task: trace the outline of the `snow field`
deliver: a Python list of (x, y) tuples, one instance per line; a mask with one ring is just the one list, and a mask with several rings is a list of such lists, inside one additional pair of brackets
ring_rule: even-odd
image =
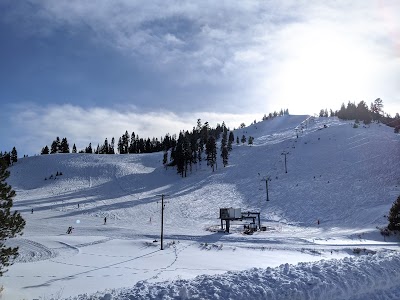
[[(365, 292), (366, 299), (375, 299), (376, 293), (388, 298), (398, 294), (399, 287), (393, 281), (375, 286), (364, 281), (387, 276), (383, 267), (398, 263), (398, 253), (387, 250), (398, 250), (398, 237), (383, 239), (376, 228), (387, 224), (385, 215), (400, 191), (399, 159), (400, 155), (400, 138), (390, 128), (376, 124), (355, 129), (348, 123), (332, 118), (308, 118), (304, 116), (286, 116), (255, 124), (235, 131), (235, 137), (243, 135), (255, 137), (253, 146), (235, 144), (226, 169), (220, 160), (214, 174), (204, 161), (194, 166), (186, 178), (179, 177), (174, 168), (162, 168), (162, 153), (135, 155), (110, 155), (62, 154), (22, 158), (10, 169), (11, 175), (8, 181), (17, 192), (14, 204), (28, 222), (23, 237), (9, 241), (20, 248), (21, 256), (2, 280), (5, 299), (47, 299), (85, 295), (75, 299), (103, 299), (107, 292), (99, 292), (91, 298), (90, 294), (108, 289), (113, 299), (134, 299), (151, 295), (156, 299), (243, 299), (249, 293), (273, 299), (355, 299)], [(219, 232), (219, 207), (239, 207), (244, 211), (261, 211), (261, 223), (267, 227), (267, 231), (248, 236), (242, 234), (243, 222), (234, 222), (230, 235)], [(165, 250), (159, 251), (161, 194), (166, 194), (164, 218)], [(268, 176), (270, 202), (266, 200), (266, 184), (263, 180)], [(353, 249), (364, 249), (371, 255), (355, 254)], [(287, 151), (287, 174), (285, 172), (283, 151)], [(71, 235), (65, 234), (68, 226), (75, 227)], [(369, 272), (364, 278), (357, 270)], [(351, 281), (362, 276), (360, 284)], [(343, 259), (354, 255), (362, 257)], [(240, 272), (223, 274), (227, 271)]]

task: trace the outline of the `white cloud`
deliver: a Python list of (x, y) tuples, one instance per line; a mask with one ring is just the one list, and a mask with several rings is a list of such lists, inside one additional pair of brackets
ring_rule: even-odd
[[(171, 1), (112, 1), (103, 0), (92, 2), (62, 0), (56, 1), (46, 0), (41, 2), (31, 1), (38, 9), (35, 14), (26, 13), (25, 17), (46, 20), (46, 35), (53, 29), (65, 27), (72, 31), (86, 25), (95, 33), (93, 37), (110, 47), (114, 47), (125, 55), (129, 54), (163, 74), (172, 86), (171, 90), (184, 88), (193, 94), (201, 91), (201, 97), (212, 99), (220, 107), (220, 111), (229, 111), (237, 114), (259, 112), (265, 113), (287, 107), (293, 113), (309, 113), (318, 112), (320, 108), (339, 109), (341, 102), (364, 100), (368, 103), (378, 97), (384, 99), (385, 109), (393, 114), (400, 109), (400, 87), (397, 82), (400, 77), (400, 47), (399, 42), (400, 22), (396, 12), (400, 11), (399, 1), (357, 1), (353, 2), (327, 1)], [(140, 116), (132, 116), (145, 122)]]
[(41, 148), (46, 145), (50, 146), (52, 142), (57, 136), (61, 138), (67, 137), (71, 147), (75, 143), (78, 149), (84, 149), (91, 142), (93, 147), (103, 143), (106, 137), (110, 141), (113, 136), (117, 142), (119, 137), (128, 129), (129, 135), (133, 132), (143, 138), (154, 137), (159, 139), (167, 134), (178, 134), (182, 130), (191, 130), (196, 124), (198, 117), (204, 122), (208, 121), (211, 127), (215, 127), (217, 123), (225, 122), (227, 126), (238, 127), (241, 122), (249, 124), (255, 119), (261, 120), (262, 115), (242, 114), (225, 114), (202, 112), (179, 115), (169, 111), (147, 112), (141, 112), (133, 107), (121, 109), (114, 109), (95, 107), (87, 109), (77, 106), (69, 105), (42, 107), (33, 105), (25, 106), (14, 107), (11, 129), (18, 137), (13, 141), (17, 149), (23, 149), (24, 153), (36, 154), (40, 153)]

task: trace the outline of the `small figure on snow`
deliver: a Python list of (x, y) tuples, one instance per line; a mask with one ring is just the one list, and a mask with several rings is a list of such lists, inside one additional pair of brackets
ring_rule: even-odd
[(318, 218), (317, 223), (319, 226), (320, 224), (320, 220)]
[(105, 225), (107, 221), (107, 217), (104, 217), (104, 225)]
[(31, 210), (31, 214), (33, 214), (33, 207)]
[(71, 226), (69, 226), (67, 230), (67, 234), (71, 234), (72, 233), (73, 227)]

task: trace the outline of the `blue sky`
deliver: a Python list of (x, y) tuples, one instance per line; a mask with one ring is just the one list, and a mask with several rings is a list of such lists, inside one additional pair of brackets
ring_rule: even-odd
[(43, 146), (50, 145), (56, 136), (66, 137), (81, 150), (91, 142), (96, 145), (108, 138), (121, 136), (125, 131), (134, 131), (143, 137), (177, 133), (182, 129), (190, 129), (199, 117), (213, 126), (224, 121), (231, 127), (261, 119), (264, 114), (287, 107), (292, 114), (315, 114), (322, 108), (339, 109), (342, 102), (365, 100), (368, 104), (378, 97), (383, 98), (384, 110), (393, 115), (400, 110), (400, 22), (398, 16), (400, 5), (398, 1), (271, 1), (167, 1), (81, 1), (20, 1), (2, 0), (0, 4), (0, 131), (1, 141), (0, 150), (9, 151), (15, 145), (20, 154), (37, 154)]

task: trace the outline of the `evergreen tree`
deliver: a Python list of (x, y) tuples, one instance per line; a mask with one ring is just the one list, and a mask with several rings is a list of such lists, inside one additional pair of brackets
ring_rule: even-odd
[(241, 142), (244, 144), (246, 142), (246, 138), (245, 135), (242, 135)]
[(51, 147), (50, 154), (53, 154), (58, 153), (58, 145), (56, 140), (55, 139), (52, 143)]
[(177, 169), (178, 174), (181, 174), (182, 177), (184, 177), (185, 165), (185, 152), (184, 137), (182, 132), (180, 132), (176, 147), (176, 149), (174, 153), (174, 162), (176, 163)]
[(248, 144), (251, 145), (253, 144), (253, 139), (254, 139), (251, 135), (250, 137), (249, 135)]
[(239, 146), (240, 141), (239, 140), (239, 136), (237, 136), (236, 138), (236, 142)]
[(374, 120), (379, 120), (381, 116), (383, 106), (383, 102), (382, 99), (378, 98), (375, 101), (374, 99), (374, 103), (371, 103), (371, 110), (373, 117)]
[(198, 157), (199, 141), (199, 134), (196, 128), (193, 128), (192, 134), (190, 135), (190, 139), (191, 157), (191, 162), (190, 166), (192, 167), (192, 163), (196, 164), (197, 162)]
[(221, 142), (221, 155), (223, 162), (224, 168), (228, 163), (228, 157), (229, 153), (227, 143), (228, 145), (228, 138), (227, 131), (226, 129), (223, 133), (223, 134)]
[(99, 154), (108, 154), (109, 152), (109, 147), (108, 140), (106, 137), (104, 143), (100, 148), (101, 149), (98, 149)]
[(72, 153), (77, 153), (77, 149), (75, 143), (73, 144)]
[(42, 149), (41, 153), (42, 155), (49, 154), (49, 149), (47, 145), (43, 148)]
[(211, 166), (214, 173), (214, 167), (216, 164), (216, 154), (217, 156), (216, 142), (215, 138), (212, 136), (210, 136), (207, 142), (206, 146), (207, 164)]
[(337, 116), (341, 119), (347, 120), (345, 119), (347, 119), (346, 108), (344, 103), (343, 102), (340, 109), (337, 114)]
[(17, 155), (17, 151), (15, 147), (14, 146), (11, 152), (11, 163), (17, 162), (18, 158)]
[(400, 231), (400, 195), (395, 202), (393, 204), (389, 212), (388, 220), (389, 222), (388, 229), (394, 231)]
[(228, 141), (227, 150), (230, 151), (232, 150), (232, 143), (233, 143), (235, 139), (234, 140), (234, 135), (232, 131), (231, 130), (229, 134)]
[(123, 154), (123, 148), (122, 139), (120, 136), (117, 147), (118, 149), (118, 153)]
[(166, 151), (164, 151), (163, 158), (163, 164), (167, 169), (168, 157), (168, 152)]
[(129, 153), (129, 148), (130, 136), (127, 130), (126, 130), (125, 134), (122, 137), (122, 148), (120, 149), (123, 151), (119, 153), (121, 154), (125, 154)]
[(114, 150), (115, 146), (115, 140), (113, 136), (111, 142), (109, 149), (109, 154), (115, 154), (115, 148)]
[(0, 163), (4, 163), (4, 164), (7, 168), (11, 163), (11, 154), (7, 152), (4, 152), (4, 154), (1, 154), (0, 157)]
[(134, 132), (132, 132), (129, 148), (129, 153), (137, 153), (136, 136)]
[(91, 153), (89, 154), (93, 153), (91, 142), (90, 144), (89, 142), (89, 146), (85, 148), (85, 153)]
[(58, 138), (57, 136), (55, 141), (56, 147), (56, 152), (54, 153), (60, 153), (61, 143), (59, 136)]
[(22, 231), (25, 225), (25, 222), (18, 211), (10, 212), (13, 205), (13, 197), (15, 196), (15, 192), (5, 181), (8, 177), (10, 173), (6, 170), (6, 166), (0, 161), (0, 233), (0, 277), (7, 271), (6, 268), (12, 264), (14, 259), (18, 256), (18, 247), (7, 247), (5, 244), (6, 240), (17, 236), (22, 234)]
[(62, 153), (70, 153), (69, 145), (66, 137), (64, 137), (61, 142), (59, 149), (59, 152)]
[(189, 163), (190, 167), (191, 169), (192, 159), (192, 153), (190, 139), (189, 134), (190, 133), (186, 132), (184, 138), (184, 160), (185, 164), (184, 175), (186, 178), (187, 174), (187, 169)]
[(371, 114), (366, 103), (363, 101), (362, 101), (357, 105), (356, 109), (356, 113), (355, 118), (360, 119), (358, 120), (363, 120), (365, 124), (369, 124), (370, 123), (372, 119)]

